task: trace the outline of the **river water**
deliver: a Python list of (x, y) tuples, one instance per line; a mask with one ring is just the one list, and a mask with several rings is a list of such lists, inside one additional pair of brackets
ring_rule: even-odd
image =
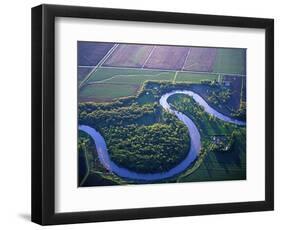
[(168, 171), (159, 173), (138, 173), (119, 166), (112, 161), (111, 161), (105, 141), (101, 134), (93, 128), (89, 126), (83, 125), (79, 125), (79, 130), (86, 132), (95, 142), (99, 159), (101, 163), (105, 168), (121, 177), (130, 179), (135, 180), (150, 181), (159, 180), (171, 177), (175, 175), (180, 173), (190, 167), (192, 163), (196, 160), (199, 154), (201, 146), (201, 139), (200, 134), (196, 126), (192, 120), (182, 113), (171, 108), (167, 101), (169, 97), (175, 94), (183, 94), (191, 96), (197, 103), (203, 107), (206, 112), (226, 122), (228, 122), (243, 126), (247, 124), (243, 121), (237, 120), (226, 116), (220, 113), (208, 105), (206, 101), (199, 95), (192, 91), (186, 90), (177, 90), (164, 94), (160, 99), (160, 105), (169, 112), (176, 115), (178, 119), (182, 121), (187, 127), (189, 131), (190, 141), (190, 148), (187, 154), (185, 159), (176, 166)]

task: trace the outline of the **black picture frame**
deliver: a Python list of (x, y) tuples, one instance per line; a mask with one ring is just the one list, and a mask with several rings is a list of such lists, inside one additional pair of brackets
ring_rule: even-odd
[[(116, 9), (54, 5), (41, 5), (32, 8), (32, 211), (32, 221), (42, 225), (64, 224), (90, 222), (123, 220), (149, 218), (154, 218), (216, 214), (274, 210), (274, 204), (274, 20), (270, 19), (193, 14)], [(266, 94), (265, 103), (265, 133), (265, 200), (234, 203), (227, 203), (165, 207), (145, 208), (115, 210), (62, 213), (55, 213), (55, 48), (54, 44), (55, 30), (55, 17), (121, 20), (130, 21), (164, 23), (222, 26), (248, 28), (258, 28), (265, 29), (265, 77), (265, 90)]]

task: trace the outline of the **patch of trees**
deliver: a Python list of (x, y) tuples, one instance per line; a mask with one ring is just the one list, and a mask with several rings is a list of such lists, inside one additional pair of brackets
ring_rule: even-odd
[(219, 136), (212, 136), (211, 139), (210, 147), (210, 151), (219, 152), (228, 152), (230, 151), (232, 147), (234, 142), (234, 138), (233, 135), (229, 136), (223, 135)]
[(143, 173), (154, 173), (167, 171), (181, 162), (187, 155), (189, 147), (189, 140), (188, 131), (185, 125), (173, 118), (173, 123), (155, 123), (152, 125), (147, 126), (141, 125), (131, 125), (119, 127), (113, 126), (104, 129), (104, 131), (111, 159), (118, 165), (133, 171)]
[(246, 102), (242, 101), (240, 102), (240, 106), (238, 110), (239, 111), (237, 111), (234, 113), (232, 113), (232, 116), (238, 119), (242, 120), (246, 120)]
[(222, 104), (226, 104), (229, 99), (231, 95), (231, 93), (229, 89), (222, 87), (221, 86), (220, 90), (218, 90), (210, 92), (210, 94), (208, 98), (208, 101), (217, 106)]
[(211, 85), (209, 86), (217, 85), (218, 84), (217, 80), (211, 81), (213, 80), (201, 80), (200, 83), (204, 85)]
[(229, 154), (239, 154), (243, 151), (245, 151), (245, 147), (246, 135), (245, 128), (242, 128), (238, 129), (234, 129), (229, 136), (226, 136), (223, 141), (219, 141), (218, 143), (214, 142), (212, 138), (207, 140), (205, 140), (205, 146), (208, 152), (209, 151), (214, 153)]
[(152, 90), (154, 94), (159, 96), (159, 97), (163, 94), (169, 92), (173, 90), (185, 90), (189, 89), (192, 84), (183, 82), (177, 83), (173, 83), (166, 81), (158, 82), (160, 81), (148, 81), (144, 83), (143, 91)]
[(186, 114), (195, 122), (197, 121), (200, 125), (200, 123), (205, 120), (203, 118), (207, 119), (211, 121), (215, 118), (214, 117), (205, 112), (204, 108), (202, 106), (195, 102), (193, 98), (189, 96), (185, 95), (178, 94), (174, 94), (168, 98), (168, 103), (174, 108), (178, 111), (180, 111)]
[(156, 122), (162, 110), (159, 104), (153, 103), (155, 104), (149, 104), (141, 106), (134, 104), (130, 105), (132, 106), (115, 108), (114, 106), (111, 108), (108, 107), (106, 110), (100, 109), (96, 109), (90, 112), (84, 111), (79, 110), (79, 124), (86, 124), (95, 127), (99, 129), (113, 125), (115, 126), (119, 126), (133, 124), (144, 124), (148, 125)]
[(139, 104), (134, 101), (127, 106), (118, 106), (114, 103), (99, 104), (83, 103), (79, 109), (79, 124), (83, 124), (91, 126), (98, 130), (102, 134), (105, 139), (111, 159), (120, 166), (136, 172), (145, 173), (154, 173), (167, 171), (177, 165), (185, 158), (188, 153), (190, 142), (187, 127), (175, 117), (176, 116), (164, 111), (158, 102), (146, 104)]

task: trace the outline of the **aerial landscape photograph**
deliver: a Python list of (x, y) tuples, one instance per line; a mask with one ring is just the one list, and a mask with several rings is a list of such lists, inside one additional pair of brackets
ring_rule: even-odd
[(247, 52), (246, 48), (220, 47), (200, 47), (185, 45), (139, 44), (87, 41), (77, 41), (77, 70), (78, 114), (77, 121), (78, 125), (77, 140), (77, 187), (120, 185), (197, 182), (246, 180), (246, 60)]

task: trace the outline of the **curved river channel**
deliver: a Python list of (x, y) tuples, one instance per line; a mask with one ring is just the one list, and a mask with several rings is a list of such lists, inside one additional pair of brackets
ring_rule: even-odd
[(226, 122), (228, 122), (243, 126), (247, 124), (245, 122), (228, 117), (220, 113), (208, 105), (206, 101), (199, 95), (192, 91), (184, 90), (176, 90), (165, 94), (160, 98), (160, 105), (169, 112), (173, 114), (186, 125), (189, 131), (190, 141), (190, 147), (186, 157), (183, 161), (173, 168), (168, 171), (159, 173), (138, 173), (119, 166), (113, 162), (110, 158), (105, 141), (101, 134), (93, 128), (89, 126), (83, 125), (79, 125), (79, 130), (83, 131), (92, 137), (95, 142), (99, 159), (101, 163), (105, 168), (121, 177), (136, 180), (143, 180), (148, 181), (159, 180), (171, 177), (175, 175), (180, 173), (188, 168), (196, 159), (199, 154), (201, 146), (201, 139), (200, 134), (196, 126), (192, 120), (182, 113), (172, 109), (166, 100), (172, 95), (177, 94), (183, 94), (191, 96), (197, 103), (203, 107), (206, 112)]

